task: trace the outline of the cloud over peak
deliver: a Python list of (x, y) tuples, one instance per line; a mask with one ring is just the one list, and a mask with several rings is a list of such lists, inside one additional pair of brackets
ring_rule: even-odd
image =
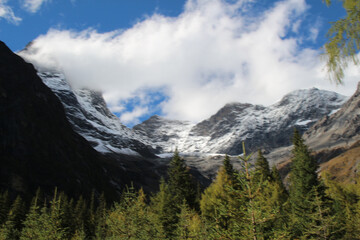
[[(322, 65), (318, 57), (319, 52), (310, 48), (300, 48), (299, 41), (307, 38), (314, 40), (316, 31), (309, 27), (309, 32), (299, 34), (297, 31), (308, 8), (304, 0), (290, 0), (280, 1), (267, 10), (254, 15), (253, 0), (224, 1), (220, 0), (188, 0), (184, 8), (184, 12), (176, 17), (171, 17), (155, 14), (127, 29), (120, 29), (102, 34), (91, 28), (80, 32), (68, 30), (52, 30), (36, 39), (28, 51), (20, 53), (22, 56), (42, 67), (56, 67), (62, 69), (74, 87), (86, 87), (103, 91), (109, 106), (119, 111), (120, 119), (128, 123), (137, 122), (140, 117), (159, 109), (166, 117), (189, 120), (196, 122), (208, 117), (228, 102), (241, 101), (269, 105), (291, 90), (315, 86), (329, 89), (329, 85), (321, 71)], [(135, 98), (139, 100), (130, 110), (126, 108), (126, 103)], [(160, 102), (149, 99), (155, 98), (154, 91), (163, 96)]]

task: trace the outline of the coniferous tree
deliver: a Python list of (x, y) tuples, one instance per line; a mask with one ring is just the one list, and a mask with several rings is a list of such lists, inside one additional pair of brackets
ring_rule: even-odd
[(227, 155), (225, 155), (225, 157), (223, 161), (223, 167), (230, 181), (231, 180), (234, 184), (236, 181), (236, 172), (233, 166), (230, 161), (230, 157)]
[(157, 228), (158, 226), (152, 222), (150, 217), (151, 213), (146, 205), (145, 200), (145, 195), (142, 189), (136, 193), (132, 187), (123, 193), (122, 199), (120, 203), (116, 203), (114, 207), (110, 212), (106, 220), (107, 228), (107, 239), (130, 239), (134, 240), (141, 239), (163, 239), (164, 237), (161, 233), (161, 229)]
[(2, 226), (3, 222), (4, 224), (6, 220), (9, 212), (10, 210), (10, 201), (8, 191), (3, 192), (5, 193), (0, 194), (0, 226)]
[(180, 240), (195, 239), (199, 240), (203, 239), (207, 239), (205, 231), (205, 226), (197, 212), (194, 211), (189, 208), (185, 201), (184, 201), (182, 205), (181, 206), (181, 211), (179, 215), (179, 222), (177, 223), (177, 227), (175, 233), (175, 238)]
[(40, 239), (41, 234), (40, 231), (41, 231), (39, 228), (41, 224), (40, 220), (39, 195), (39, 190), (38, 190), (35, 197), (33, 199), (31, 204), (30, 209), (26, 216), (26, 218), (24, 222), (24, 226), (21, 232), (20, 240)]
[(10, 209), (7, 219), (0, 228), (0, 239), (17, 239), (19, 238), (22, 227), (22, 222), (25, 215), (25, 205), (20, 196), (17, 196)]
[(178, 209), (173, 200), (173, 196), (170, 192), (168, 185), (163, 178), (160, 181), (159, 190), (151, 199), (150, 209), (153, 214), (154, 222), (158, 223), (158, 225), (162, 228), (162, 232), (168, 237), (173, 236), (176, 226), (178, 219)]
[(96, 210), (95, 215), (95, 233), (96, 239), (104, 239), (106, 235), (107, 228), (106, 223), (106, 218), (108, 214), (107, 208), (107, 204), (106, 202), (104, 193), (102, 193), (99, 198), (99, 204)]
[(206, 222), (209, 234), (214, 238), (229, 238), (232, 233), (232, 226), (235, 214), (240, 219), (243, 215), (241, 213), (243, 202), (240, 201), (245, 199), (243, 198), (235, 199), (235, 191), (242, 191), (239, 184), (237, 174), (232, 165), (228, 156), (225, 157), (223, 164), (219, 170), (215, 179), (208, 188), (206, 188), (201, 197), (200, 206), (202, 216)]
[(257, 158), (255, 162), (255, 166), (254, 181), (257, 182), (262, 182), (268, 180), (270, 180), (271, 176), (269, 164), (267, 160), (263, 155), (261, 151), (262, 150), (258, 150), (258, 154)]
[(300, 236), (308, 227), (308, 223), (311, 222), (311, 216), (315, 211), (312, 201), (314, 201), (314, 189), (318, 189), (319, 185), (318, 178), (316, 173), (318, 166), (317, 162), (312, 158), (308, 149), (298, 131), (295, 128), (293, 139), (294, 148), (292, 152), (293, 154), (290, 176), (291, 185), (290, 186), (290, 198), (292, 231), (295, 236)]
[(174, 197), (173, 201), (179, 206), (181, 205), (184, 199), (185, 199), (187, 203), (191, 208), (195, 208), (196, 192), (196, 186), (195, 182), (193, 178), (189, 172), (189, 168), (186, 164), (184, 159), (180, 157), (178, 151), (176, 150), (170, 164), (168, 171), (168, 175), (169, 179), (168, 180), (169, 191)]
[(58, 240), (66, 238), (68, 229), (64, 228), (62, 221), (61, 200), (58, 195), (56, 188), (55, 190), (53, 198), (50, 202), (50, 207), (47, 207), (46, 201), (39, 213), (38, 200), (38, 196), (36, 196), (33, 202), (29, 212), (24, 223), (24, 227), (22, 230), (20, 239), (23, 240), (37, 239), (44, 240)]
[(333, 232), (334, 239), (360, 239), (360, 227), (359, 229), (360, 221), (360, 213), (359, 208), (360, 200), (360, 192), (358, 182), (354, 184), (343, 184), (330, 179), (328, 172), (322, 173), (322, 178), (326, 187), (325, 193), (331, 200), (334, 219), (335, 225)]
[(230, 227), (231, 223), (231, 214), (232, 210), (236, 208), (235, 202), (233, 198), (232, 194), (230, 190), (231, 186), (231, 182), (230, 178), (227, 174), (225, 169), (222, 167), (218, 172), (216, 178), (213, 182), (204, 192), (201, 199), (200, 203), (200, 207), (202, 215), (207, 221), (207, 224), (211, 225), (213, 222), (213, 230), (217, 232), (220, 235), (228, 236), (228, 231)]

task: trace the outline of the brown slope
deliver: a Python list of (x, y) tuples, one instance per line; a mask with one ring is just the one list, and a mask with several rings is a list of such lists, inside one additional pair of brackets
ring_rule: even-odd
[(348, 150), (344, 152), (338, 156), (324, 163), (320, 164), (320, 170), (321, 172), (325, 171), (329, 172), (330, 176), (337, 181), (345, 183), (354, 182), (359, 171), (360, 157), (360, 142), (359, 142), (353, 146)]

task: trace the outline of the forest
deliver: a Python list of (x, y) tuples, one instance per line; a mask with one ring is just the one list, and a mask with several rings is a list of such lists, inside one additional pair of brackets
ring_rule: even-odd
[(343, 184), (335, 181), (325, 171), (318, 177), (318, 163), (311, 155), (299, 133), (295, 130), (293, 138), (292, 162), (288, 186), (285, 187), (276, 166), (270, 168), (267, 160), (259, 149), (254, 165), (250, 160), (251, 154), (247, 155), (243, 143), (243, 154), (239, 157), (243, 164), (242, 170), (234, 170), (229, 157), (225, 156), (223, 163), (212, 183), (204, 190), (191, 175), (185, 162), (176, 151), (168, 168), (168, 176), (160, 181), (158, 192), (146, 196), (143, 190), (129, 186), (124, 190), (119, 201), (111, 204), (107, 202), (103, 194), (98, 196), (94, 192), (88, 200), (82, 197), (73, 199), (55, 189), (53, 197), (44, 196), (39, 189), (30, 201), (25, 201), (19, 196), (12, 200), (7, 191), (0, 193), (0, 239), (144, 239), (269, 239), (360, 239), (360, 197), (359, 176), (349, 184)]

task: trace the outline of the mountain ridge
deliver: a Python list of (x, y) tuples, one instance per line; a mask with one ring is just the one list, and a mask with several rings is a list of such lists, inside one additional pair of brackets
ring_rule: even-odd
[[(180, 152), (189, 153), (189, 152), (218, 153), (236, 155), (241, 153), (241, 142), (245, 140), (248, 150), (253, 151), (260, 147), (266, 150), (282, 146), (290, 145), (293, 128), (296, 127), (303, 133), (320, 118), (340, 108), (347, 98), (339, 94), (329, 91), (313, 88), (306, 90), (296, 90), (286, 95), (278, 102), (267, 107), (245, 103), (230, 103), (226, 105), (209, 118), (198, 123), (194, 124), (187, 122), (181, 122), (176, 126), (176, 121), (163, 118), (150, 118), (152, 121), (146, 121), (133, 127), (134, 130), (150, 139), (156, 144), (162, 147), (164, 152), (171, 152), (172, 148), (166, 148), (166, 143), (161, 140), (172, 141), (172, 145), (176, 145)], [(177, 127), (176, 134), (168, 134), (163, 130)]]

